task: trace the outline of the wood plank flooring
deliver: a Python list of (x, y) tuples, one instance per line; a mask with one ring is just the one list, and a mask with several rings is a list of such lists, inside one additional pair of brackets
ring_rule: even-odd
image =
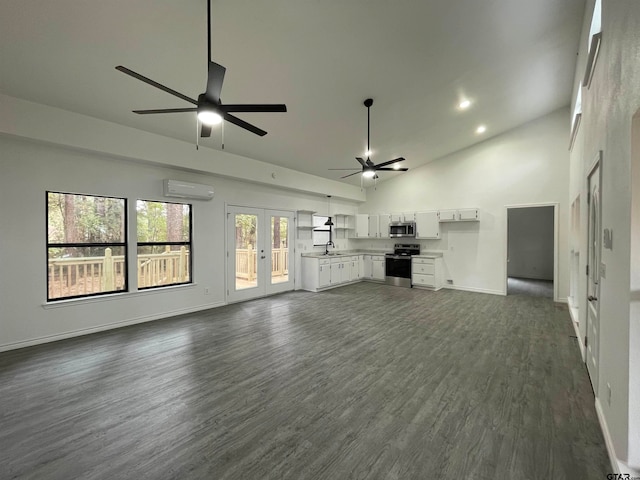
[(294, 292), (197, 313), (0, 354), (0, 477), (27, 479), (485, 479), (603, 479), (611, 469), (594, 408), (594, 400), (566, 309), (545, 298), (488, 295), (446, 290), (435, 292), (367, 283), (360, 283), (320, 293)]

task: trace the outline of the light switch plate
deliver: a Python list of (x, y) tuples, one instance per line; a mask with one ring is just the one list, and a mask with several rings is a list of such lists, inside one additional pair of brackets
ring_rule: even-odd
[(601, 278), (606, 278), (606, 264), (602, 262), (600, 264), (600, 274)]

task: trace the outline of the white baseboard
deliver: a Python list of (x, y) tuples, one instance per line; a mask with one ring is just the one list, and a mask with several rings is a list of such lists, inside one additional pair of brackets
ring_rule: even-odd
[(40, 337), (24, 341), (0, 345), (0, 352), (12, 350), (56, 341), (90, 334), (136, 324), (147, 322), (179, 315), (189, 313), (215, 308), (225, 305), (225, 302), (214, 302), (216, 303), (206, 304), (159, 313), (151, 315), (137, 317), (122, 321), (99, 326), (52, 335)]
[(445, 284), (442, 288), (464, 291), (479, 293), (498, 295), (504, 296), (505, 295), (503, 291), (473, 287), (467, 287), (455, 285)]
[(583, 362), (586, 361), (585, 353), (586, 354), (583, 340), (581, 337), (579, 329), (578, 310), (577, 308), (569, 306), (569, 310), (571, 318), (571, 322), (574, 329), (577, 340), (577, 344), (579, 348)]
[(617, 458), (611, 436), (604, 416), (599, 398), (595, 398), (595, 407), (598, 418), (605, 441), (606, 446), (613, 471), (613, 473), (620, 474), (627, 474), (632, 478), (640, 477), (640, 471), (631, 468), (625, 463)]

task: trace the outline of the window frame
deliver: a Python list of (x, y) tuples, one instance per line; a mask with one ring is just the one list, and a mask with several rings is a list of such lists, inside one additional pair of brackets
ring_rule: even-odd
[[(129, 257), (128, 252), (129, 248), (128, 243), (128, 199), (124, 197), (118, 197), (114, 196), (46, 190), (45, 195), (45, 254), (46, 298), (47, 303), (61, 301), (108, 295), (121, 294), (129, 291), (129, 276), (128, 265)], [(68, 195), (119, 200), (123, 201), (123, 242), (95, 242), (91, 243), (81, 242), (71, 242), (51, 243), (49, 236), (49, 194)], [(123, 288), (101, 292), (88, 293), (77, 295), (71, 295), (51, 298), (50, 293), (49, 254), (50, 248), (88, 248), (91, 247), (103, 248), (116, 247), (121, 247), (123, 250)]]
[[(313, 246), (326, 246), (327, 242), (316, 244), (315, 232), (328, 232), (328, 241), (331, 241), (331, 227), (323, 224), (328, 220), (328, 216), (317, 215), (313, 214), (312, 217), (312, 226), (313, 224), (312, 232), (312, 236)], [(321, 219), (320, 222), (323, 222), (319, 225), (313, 225), (315, 218)]]
[(136, 228), (138, 223), (138, 219), (137, 202), (143, 202), (167, 204), (186, 205), (189, 207), (189, 241), (174, 241), (152, 242), (139, 242), (136, 233), (136, 249), (135, 253), (136, 263), (136, 272), (138, 268), (139, 247), (150, 246), (187, 246), (189, 255), (188, 261), (189, 279), (188, 281), (158, 285), (140, 286), (140, 279), (137, 277), (137, 290), (143, 291), (160, 288), (164, 288), (194, 284), (193, 275), (194, 275), (193, 268), (193, 204), (184, 202), (175, 202), (163, 200), (151, 200), (138, 198), (136, 201)]

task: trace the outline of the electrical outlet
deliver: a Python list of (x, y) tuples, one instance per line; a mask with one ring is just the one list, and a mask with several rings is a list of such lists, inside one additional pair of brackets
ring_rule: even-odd
[(601, 278), (606, 278), (606, 267), (605, 263), (601, 262), (600, 265), (600, 274)]
[(205, 287), (204, 289), (204, 293), (205, 295), (209, 295), (210, 293), (210, 287)]
[(608, 382), (607, 385), (607, 401), (609, 406), (611, 405), (612, 393), (611, 386)]
[(448, 284), (452, 285), (453, 284), (453, 280), (451, 279), (447, 279), (447, 284)]

